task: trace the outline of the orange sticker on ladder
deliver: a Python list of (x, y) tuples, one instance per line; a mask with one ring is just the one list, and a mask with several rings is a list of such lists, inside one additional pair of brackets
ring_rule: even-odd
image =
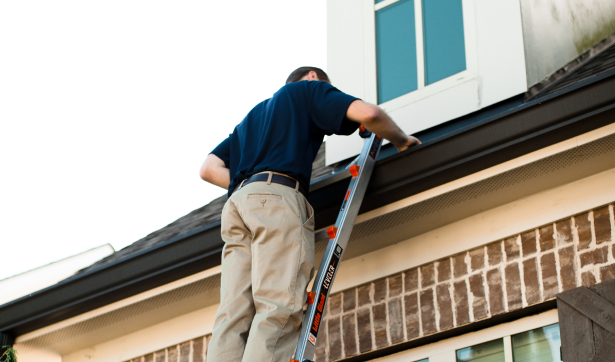
[(351, 189), (347, 190), (347, 193), (344, 200), (347, 201), (349, 198), (351, 190), (349, 190)]
[(351, 165), (349, 169), (352, 176), (353, 177), (357, 177), (359, 173), (360, 167), (361, 166), (355, 165)]

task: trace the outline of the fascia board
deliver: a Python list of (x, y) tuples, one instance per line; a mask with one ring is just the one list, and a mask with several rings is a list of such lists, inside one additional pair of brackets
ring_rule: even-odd
[[(430, 141), (401, 153), (390, 156), (378, 162), (361, 208), (362, 213), (471, 174), (575, 136), (615, 122), (615, 70), (562, 90)], [(73, 277), (30, 295), (0, 306), (0, 332), (20, 335), (216, 266), (220, 264), (223, 243), (220, 236), (220, 223), (216, 222), (101, 267)], [(316, 211), (317, 229), (334, 222), (341, 203), (333, 200), (342, 200), (350, 177), (347, 171), (327, 178), (313, 186), (309, 198)]]

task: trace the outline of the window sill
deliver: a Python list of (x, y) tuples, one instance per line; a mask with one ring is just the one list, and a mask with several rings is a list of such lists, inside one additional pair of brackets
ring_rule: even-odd
[(465, 70), (435, 83), (418, 89), (418, 90), (411, 92), (381, 104), (378, 105), (387, 112), (391, 112), (441, 92), (467, 82), (478, 78), (477, 74), (471, 71)]

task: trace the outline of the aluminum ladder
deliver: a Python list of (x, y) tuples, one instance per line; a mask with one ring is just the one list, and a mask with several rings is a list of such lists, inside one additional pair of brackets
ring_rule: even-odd
[(317, 339), (324, 310), (328, 301), (329, 294), (345, 249), (349, 240), (353, 226), (363, 199), (382, 144), (382, 138), (361, 126), (359, 135), (365, 139), (362, 151), (358, 157), (350, 164), (349, 169), (352, 177), (335, 224), (327, 229), (329, 240), (327, 247), (314, 281), (312, 291), (308, 292), (307, 309), (305, 313), (298, 345), (294, 357), (290, 362), (312, 362), (314, 358)]

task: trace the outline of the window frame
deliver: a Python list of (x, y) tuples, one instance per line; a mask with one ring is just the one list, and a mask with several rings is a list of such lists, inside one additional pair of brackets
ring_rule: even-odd
[[(478, 78), (477, 44), (474, 0), (462, 0), (464, 31), (466, 70), (448, 77), (429, 85), (425, 85), (424, 45), (422, 4), (422, 0), (414, 0), (415, 14), (415, 21), (417, 65), (417, 74), (418, 86), (416, 90), (378, 105), (389, 113), (445, 90)], [(378, 98), (376, 52), (376, 11), (402, 0), (385, 0), (377, 4), (372, 0), (364, 0), (365, 62), (367, 72), (366, 77), (366, 101), (374, 104), (378, 104)]]

